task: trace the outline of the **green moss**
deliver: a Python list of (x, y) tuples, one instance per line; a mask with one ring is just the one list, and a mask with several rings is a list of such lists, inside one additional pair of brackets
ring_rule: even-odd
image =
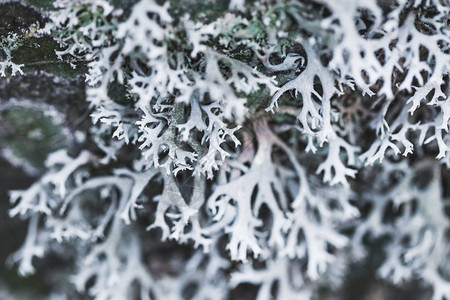
[(127, 89), (124, 85), (116, 81), (113, 82), (108, 85), (108, 97), (109, 97), (116, 102), (122, 105), (125, 105), (129, 103), (129, 97)]
[(225, 0), (175, 0), (170, 2), (170, 7), (169, 11), (171, 15), (178, 19), (184, 15), (189, 14), (192, 20), (201, 22), (206, 23), (210, 23), (222, 16), (228, 11), (229, 1)]
[(52, 118), (45, 115), (43, 111), (36, 108), (23, 107), (19, 105), (15, 105), (0, 112), (0, 143), (11, 149), (14, 155), (19, 158), (24, 159), (34, 167), (41, 168), (48, 154), (65, 145), (66, 139), (64, 135), (61, 131), (58, 125), (54, 123)]
[(123, 19), (125, 19), (130, 15), (132, 8), (139, 0), (109, 0), (109, 1), (115, 8), (122, 9), (123, 11), (123, 13), (121, 17)]
[(43, 24), (44, 22), (42, 16), (35, 9), (26, 6), (18, 2), (8, 2), (6, 3), (0, 4), (0, 37), (8, 35), (10, 33), (17, 33), (21, 34), (34, 23), (38, 23)]
[(17, 266), (13, 269), (9, 270), (2, 269), (0, 273), (0, 277), (3, 282), (7, 282), (8, 287), (11, 291), (15, 291), (14, 294), (15, 296), (19, 296), (19, 299), (31, 299), (28, 297), (32, 297), (32, 299), (43, 299), (43, 295), (47, 295), (50, 291), (50, 286), (45, 283), (44, 279), (41, 274), (37, 273), (24, 277), (19, 276), (18, 273)]
[(269, 105), (270, 103), (271, 97), (268, 90), (264, 87), (261, 87), (261, 88), (247, 95), (243, 93), (240, 96), (244, 98), (247, 98), (247, 105), (250, 110), (254, 112), (265, 110)]
[(34, 6), (38, 8), (41, 8), (45, 10), (50, 10), (54, 9), (53, 4), (54, 1), (52, 0), (26, 0), (27, 3)]
[(247, 48), (243, 45), (239, 45), (236, 49), (228, 54), (231, 58), (247, 63), (249, 63), (252, 61), (254, 54), (254, 52), (250, 49)]
[(24, 41), (22, 46), (12, 52), (13, 61), (18, 64), (22, 64), (26, 65), (21, 69), (25, 72), (32, 72), (36, 70), (42, 70), (66, 78), (70, 78), (87, 72), (87, 67), (85, 63), (81, 62), (76, 62), (77, 68), (73, 69), (68, 63), (59, 59), (56, 55), (55, 50), (61, 50), (57, 42), (48, 36), (38, 38), (31, 38)]

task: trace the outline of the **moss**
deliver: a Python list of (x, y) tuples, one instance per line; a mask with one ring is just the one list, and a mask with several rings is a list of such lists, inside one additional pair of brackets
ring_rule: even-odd
[[(73, 69), (68, 62), (60, 61), (56, 55), (55, 50), (62, 50), (58, 43), (48, 36), (37, 38), (32, 35), (33, 28), (38, 28), (44, 26), (45, 22), (45, 18), (35, 9), (18, 2), (9, 2), (0, 4), (0, 41), (9, 34), (14, 33), (18, 35), (18, 41), (11, 51), (13, 62), (17, 64), (24, 64), (23, 71), (29, 73), (38, 70), (45, 71), (63, 77), (72, 77), (84, 73), (88, 70), (84, 62), (74, 62), (77, 68)], [(48, 8), (52, 1), (42, 0), (29, 0), (26, 2), (41, 8)]]
[(27, 3), (35, 7), (40, 8), (46, 10), (50, 10), (54, 9), (53, 2), (55, 1), (51, 0), (26, 0)]
[(45, 72), (36, 72), (32, 74), (26, 74), (22, 76), (17, 76), (6, 78), (0, 78), (0, 98), (5, 100), (14, 98), (17, 99), (26, 99), (35, 102), (43, 102), (47, 104), (55, 106), (67, 116), (68, 122), (75, 122), (86, 110), (88, 105), (85, 100), (85, 85), (84, 78), (80, 76), (75, 78), (64, 79)]
[(3, 282), (7, 282), (8, 286), (11, 291), (15, 291), (13, 295), (21, 297), (18, 299), (27, 299), (24, 297), (31, 297), (34, 299), (43, 299), (43, 295), (49, 294), (50, 290), (50, 286), (45, 283), (44, 279), (41, 274), (37, 273), (24, 277), (19, 276), (18, 273), (17, 267), (10, 270), (2, 270), (0, 273), (0, 277)]
[(235, 50), (229, 53), (229, 56), (234, 59), (247, 63), (250, 63), (252, 60), (254, 56), (254, 52), (250, 49), (247, 48), (243, 45), (239, 45)]
[(0, 4), (0, 36), (5, 36), (11, 33), (17, 33), (22, 34), (28, 28), (33, 24), (38, 23), (43, 24), (44, 20), (39, 12), (32, 8), (24, 5), (18, 2), (9, 2)]
[(170, 7), (169, 11), (171, 15), (178, 19), (185, 15), (185, 14), (189, 14), (192, 20), (201, 22), (206, 23), (210, 23), (222, 16), (228, 11), (229, 1), (225, 0), (175, 0), (170, 2)]
[(109, 0), (110, 3), (116, 8), (122, 9), (123, 11), (123, 15), (122, 13), (121, 19), (125, 19), (130, 15), (132, 8), (139, 0)]
[(49, 153), (65, 145), (66, 139), (64, 135), (61, 131), (58, 125), (54, 123), (52, 118), (45, 115), (43, 111), (37, 108), (23, 107), (19, 105), (15, 105), (3, 110), (0, 114), (0, 143), (11, 149), (14, 155), (19, 158), (24, 159), (34, 167), (39, 168), (43, 167), (43, 163)]
[(245, 93), (241, 93), (238, 95), (244, 98), (247, 98), (247, 105), (249, 109), (255, 112), (262, 110), (264, 110), (268, 107), (270, 103), (271, 97), (268, 90), (264, 87), (260, 87), (257, 91), (251, 92), (251, 93), (247, 95)]
[(73, 69), (68, 62), (60, 60), (56, 55), (55, 50), (61, 50), (57, 42), (48, 36), (45, 36), (40, 38), (31, 38), (23, 42), (22, 46), (12, 52), (13, 61), (18, 64), (24, 64), (23, 71), (29, 73), (38, 70), (45, 71), (66, 78), (71, 78), (87, 72), (87, 65), (83, 62), (75, 62), (77, 68)]
[(129, 95), (126, 86), (116, 81), (113, 82), (108, 85), (108, 97), (109, 97), (116, 102), (122, 105), (127, 105), (129, 102)]

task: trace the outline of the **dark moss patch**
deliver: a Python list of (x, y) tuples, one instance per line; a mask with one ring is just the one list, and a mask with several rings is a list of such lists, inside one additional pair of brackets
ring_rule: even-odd
[(39, 70), (45, 71), (66, 78), (71, 78), (87, 72), (87, 65), (83, 62), (72, 62), (77, 66), (74, 70), (67, 61), (59, 60), (54, 50), (63, 50), (59, 47), (58, 43), (48, 36), (45, 36), (40, 38), (32, 38), (23, 42), (23, 45), (16, 50), (12, 52), (13, 61), (18, 64), (22, 64), (26, 65), (21, 69), (27, 73)]
[(113, 6), (114, 7), (118, 9), (122, 9), (123, 11), (123, 15), (122, 13), (121, 19), (126, 19), (130, 14), (135, 3), (136, 4), (140, 0), (109, 0), (109, 1)]
[(45, 115), (44, 111), (37, 108), (29, 107), (23, 107), (19, 105), (14, 105), (0, 112), (0, 143), (10, 149), (17, 158), (24, 159), (34, 167), (41, 168), (48, 154), (64, 146), (66, 142), (66, 138), (58, 124), (54, 123), (52, 117)]
[(245, 48), (245, 46), (240, 45), (233, 51), (229, 53), (229, 56), (234, 59), (247, 63), (249, 63), (253, 60), (254, 56), (254, 54), (252, 50), (247, 48)]
[(26, 2), (38, 8), (41, 8), (46, 10), (50, 10), (54, 9), (53, 2), (55, 1), (51, 0), (26, 0)]
[(247, 95), (243, 93), (239, 95), (244, 98), (244, 97), (247, 98), (247, 105), (250, 110), (255, 112), (261, 110), (265, 110), (269, 105), (272, 97), (271, 96), (267, 88), (263, 87), (260, 87), (257, 91), (251, 92), (251, 93)]
[(186, 14), (190, 15), (191, 19), (205, 23), (210, 23), (216, 20), (220, 17), (224, 15), (228, 10), (229, 2), (228, 0), (175, 0), (170, 2), (170, 6), (169, 11), (177, 20)]
[(116, 81), (113, 81), (108, 87), (108, 97), (109, 97), (116, 102), (122, 105), (126, 105), (129, 101), (129, 95), (126, 86), (123, 85)]
[(39, 71), (32, 73), (20, 76), (5, 78), (0, 78), (0, 101), (8, 101), (11, 99), (26, 99), (35, 102), (40, 102), (55, 106), (60, 111), (66, 116), (66, 126), (73, 131), (77, 129), (86, 131), (90, 123), (89, 117), (88, 104), (86, 101), (84, 77), (80, 77), (64, 79)]
[(44, 22), (44, 20), (40, 13), (31, 7), (26, 6), (18, 2), (9, 2), (0, 4), (0, 36), (5, 36), (11, 33), (15, 33), (22, 34), (33, 24), (38, 23), (42, 25)]

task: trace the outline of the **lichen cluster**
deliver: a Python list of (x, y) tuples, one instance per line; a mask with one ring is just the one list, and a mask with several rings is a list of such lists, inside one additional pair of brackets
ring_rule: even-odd
[[(51, 250), (71, 257), (77, 266), (71, 279), (78, 292), (99, 299), (226, 299), (231, 290), (247, 282), (257, 287), (256, 299), (314, 299), (323, 288), (333, 289), (341, 285), (350, 265), (364, 257), (368, 240), (384, 239), (385, 260), (378, 270), (379, 276), (396, 284), (416, 278), (433, 288), (435, 300), (450, 298), (446, 204), (450, 143), (448, 127), (450, 117), (449, 92), (450, 52), (449, 2), (445, 0), (413, 1), (258, 1), (230, 0), (226, 11), (219, 11), (221, 1), (165, 1), (141, 0), (122, 8), (112, 0), (55, 0), (46, 24), (34, 34), (53, 38), (59, 45), (55, 55), (75, 68), (86, 65), (86, 98), (92, 110), (92, 125), (78, 155), (70, 155), (67, 148), (50, 154), (46, 161), (47, 172), (27, 190), (11, 192), (11, 215), (29, 218), (29, 232), (23, 246), (13, 257), (23, 275), (34, 271), (33, 260)], [(21, 65), (12, 65), (8, 46), (4, 46), (3, 74), (20, 72)], [(166, 270), (154, 260), (171, 240), (170, 252), (184, 254), (165, 259)]]

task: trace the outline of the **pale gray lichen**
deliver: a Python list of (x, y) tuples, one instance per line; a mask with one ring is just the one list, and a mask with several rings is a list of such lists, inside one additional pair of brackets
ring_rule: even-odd
[[(448, 103), (450, 59), (448, 18), (450, 7), (448, 1), (399, 1), (388, 7), (377, 1), (316, 1), (309, 3), (289, 1), (230, 1), (229, 11), (207, 22), (171, 12), (170, 1), (140, 0), (125, 15), (105, 0), (58, 0), (43, 33), (53, 35), (65, 50), (58, 52), (59, 58), (72, 57), (87, 60), (87, 100), (93, 109), (90, 138), (103, 153), (84, 150), (74, 157), (63, 149), (47, 157), (48, 172), (27, 190), (11, 192), (12, 214), (31, 218), (29, 234), (23, 247), (14, 257), (22, 274), (33, 271), (32, 259), (57, 246), (75, 240), (74, 255), (79, 271), (72, 277), (77, 289), (97, 299), (182, 299), (184, 290), (195, 284), (191, 299), (226, 299), (229, 289), (248, 282), (258, 287), (257, 299), (309, 299), (318, 293), (320, 285), (337, 286), (350, 262), (364, 255), (364, 237), (388, 235), (385, 263), (379, 269), (380, 276), (395, 283), (416, 277), (434, 288), (434, 300), (449, 298), (447, 217), (444, 213), (445, 187), (442, 174), (448, 164), (450, 107)], [(187, 258), (176, 262), (175, 276), (152, 273), (143, 258), (154, 254), (142, 228), (160, 232), (161, 239), (200, 248)], [(259, 93), (272, 99), (250, 110), (250, 98)], [(111, 86), (120, 85), (124, 90), (121, 100), (111, 97)], [(373, 207), (363, 218), (359, 206), (367, 200)], [(433, 175), (426, 179), (416, 179), (426, 170)], [(391, 181), (393, 169), (403, 173)]]

